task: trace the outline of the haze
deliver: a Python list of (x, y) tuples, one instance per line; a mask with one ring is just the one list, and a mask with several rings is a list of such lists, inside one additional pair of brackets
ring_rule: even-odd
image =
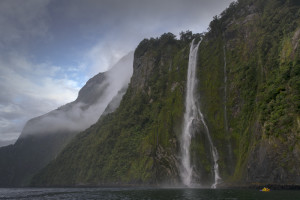
[(89, 78), (98, 73), (105, 71), (113, 65), (122, 57), (134, 49), (143, 38), (156, 37), (166, 32), (171, 32), (178, 35), (180, 31), (190, 30), (194, 32), (202, 32), (206, 30), (210, 21), (230, 4), (231, 0), (218, 1), (214, 0), (155, 0), (151, 1), (141, 0), (84, 0), (28, 0), (24, 1), (14, 0), (1, 0), (0, 5), (0, 109), (0, 141), (15, 141), (20, 134), (27, 120), (46, 113), (76, 99), (79, 90)]

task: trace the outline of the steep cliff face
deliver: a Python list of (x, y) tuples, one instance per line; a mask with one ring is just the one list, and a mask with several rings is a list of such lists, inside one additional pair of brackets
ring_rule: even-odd
[[(97, 123), (80, 134), (62, 151), (60, 155), (37, 175), (31, 183), (36, 186), (93, 185), (158, 184), (177, 184), (181, 182), (179, 174), (180, 160), (180, 144), (184, 107), (184, 96), (186, 92), (186, 77), (190, 42), (192, 38), (203, 38), (199, 47), (197, 72), (198, 86), (196, 95), (215, 146), (219, 154), (218, 162), (223, 185), (238, 184), (299, 184), (300, 166), (300, 55), (299, 45), (300, 33), (300, 9), (298, 1), (268, 0), (238, 0), (210, 23), (209, 32), (203, 35), (193, 35), (189, 32), (182, 34), (181, 39), (177, 41), (172, 34), (165, 34), (157, 39), (143, 40), (136, 49), (134, 59), (134, 71), (129, 87), (124, 96), (118, 109), (114, 112), (101, 117)], [(201, 125), (191, 139), (191, 163), (194, 169), (194, 181), (208, 187), (213, 182), (213, 164), (210, 147)]]
[[(72, 138), (81, 131), (87, 128), (98, 120), (100, 115), (106, 110), (106, 114), (115, 110), (119, 103), (122, 96), (128, 85), (132, 72), (133, 53), (130, 53), (116, 64), (112, 69), (107, 72), (98, 74), (89, 80), (80, 91), (76, 100), (44, 115), (32, 119), (28, 121), (15, 144), (6, 147), (0, 148), (0, 186), (21, 186), (28, 185), (33, 175), (55, 158), (59, 153)], [(116, 72), (124, 74), (121, 77)], [(107, 108), (108, 104), (110, 104), (109, 109)]]
[(134, 64), (134, 72), (128, 89), (116, 111), (103, 117), (94, 125), (79, 135), (63, 150), (61, 154), (34, 178), (33, 185), (55, 186), (68, 185), (99, 185), (154, 184), (165, 182), (174, 183), (179, 182), (178, 165), (178, 138), (183, 111), (183, 102), (189, 47), (189, 42), (175, 40), (173, 34), (164, 34), (158, 39), (143, 40), (135, 51)]
[(210, 30), (206, 35), (205, 39), (200, 47), (198, 76), (200, 81), (199, 91), (202, 98), (202, 106), (220, 153), (220, 161), (222, 176), (225, 180), (247, 184), (251, 183), (262, 184), (268, 183), (273, 184), (299, 184), (299, 169), (300, 159), (299, 154), (300, 134), (299, 119), (300, 79), (299, 70), (300, 52), (298, 47), (300, 27), (299, 14), (299, 4), (295, 1), (281, 1), (277, 0), (257, 1), (244, 0), (233, 4), (218, 17), (214, 18), (210, 25)]

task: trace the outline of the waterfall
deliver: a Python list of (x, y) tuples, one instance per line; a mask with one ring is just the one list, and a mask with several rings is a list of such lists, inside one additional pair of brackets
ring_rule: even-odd
[(188, 67), (187, 82), (187, 88), (185, 104), (186, 107), (184, 115), (184, 122), (182, 135), (181, 142), (181, 161), (182, 167), (181, 165), (180, 173), (183, 184), (187, 186), (191, 186), (192, 180), (193, 170), (191, 165), (190, 156), (190, 147), (193, 129), (192, 125), (193, 121), (197, 119), (197, 109), (194, 95), (195, 91), (196, 74), (197, 54), (200, 42), (195, 46), (193, 40), (191, 44), (190, 50)]
[(197, 80), (196, 77), (196, 70), (198, 49), (201, 41), (195, 46), (194, 39), (191, 44), (189, 58), (187, 80), (187, 89), (185, 103), (186, 108), (185, 109), (184, 117), (184, 121), (181, 140), (180, 145), (181, 143), (181, 164), (180, 173), (183, 184), (189, 187), (192, 186), (193, 169), (191, 164), (190, 151), (190, 146), (193, 133), (194, 130), (192, 125), (196, 122), (201, 122), (205, 129), (205, 133), (208, 139), (211, 151), (213, 163), (214, 164), (213, 168), (214, 174), (214, 184), (210, 187), (215, 188), (219, 182), (220, 178), (218, 164), (218, 153), (216, 149), (213, 144), (207, 125), (205, 121), (199, 105), (197, 105), (196, 100), (195, 92)]
[(204, 117), (200, 109), (200, 107), (199, 105), (198, 111), (200, 120), (203, 125), (204, 126), (206, 135), (208, 139), (212, 156), (213, 162), (214, 179), (214, 183), (210, 187), (215, 189), (219, 183), (221, 179), (221, 178), (219, 174), (219, 169), (218, 162), (219, 158), (217, 150), (212, 141), (212, 139), (207, 125), (204, 119)]

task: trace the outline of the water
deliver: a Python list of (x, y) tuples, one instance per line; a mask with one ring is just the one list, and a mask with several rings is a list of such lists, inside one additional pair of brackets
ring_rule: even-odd
[(185, 109), (183, 130), (181, 140), (181, 164), (180, 173), (183, 184), (189, 187), (195, 184), (192, 179), (193, 177), (193, 169), (191, 164), (190, 153), (190, 146), (193, 133), (194, 129), (193, 128), (194, 123), (198, 122), (202, 123), (205, 129), (205, 133), (208, 139), (211, 150), (212, 158), (213, 162), (214, 182), (211, 187), (216, 188), (221, 178), (219, 174), (218, 160), (219, 158), (217, 150), (213, 144), (211, 136), (203, 115), (200, 109), (200, 107), (196, 102), (196, 96), (195, 91), (197, 83), (196, 72), (197, 58), (198, 50), (201, 40), (196, 46), (193, 39), (191, 44), (190, 51), (188, 68), (187, 81), (187, 90), (185, 102), (186, 109)]
[(183, 184), (187, 186), (191, 186), (192, 182), (193, 170), (191, 165), (190, 156), (190, 147), (192, 135), (193, 127), (192, 128), (193, 123), (197, 118), (197, 109), (194, 95), (195, 91), (196, 83), (196, 74), (197, 54), (200, 42), (195, 46), (193, 40), (191, 44), (189, 58), (188, 70), (187, 79), (187, 90), (185, 103), (186, 107), (184, 115), (184, 120), (183, 131), (181, 141), (181, 165), (180, 173)]
[(220, 175), (219, 174), (218, 160), (219, 158), (217, 150), (213, 144), (212, 139), (210, 135), (209, 130), (206, 124), (202, 113), (200, 109), (200, 107), (198, 110), (201, 122), (202, 122), (204, 126), (206, 131), (205, 130), (211, 149), (211, 151), (214, 164), (214, 169), (213, 167), (214, 175), (214, 182), (211, 187), (215, 189), (219, 183), (221, 179)]
[(243, 189), (245, 190), (231, 189), (211, 189), (173, 188), (163, 188), (159, 189), (155, 188), (25, 188), (3, 189), (0, 188), (0, 199), (10, 199), (33, 200), (62, 200), (60, 199), (69, 200), (69, 199), (76, 200), (83, 200), (81, 199), (90, 200), (96, 199), (107, 200), (183, 200), (191, 200), (195, 199), (206, 200), (293, 200), (300, 199), (300, 191), (286, 191), (282, 190), (267, 192), (261, 192), (257, 190)]

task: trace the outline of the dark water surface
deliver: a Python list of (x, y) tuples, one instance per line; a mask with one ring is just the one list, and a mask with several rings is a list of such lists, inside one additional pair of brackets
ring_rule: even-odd
[(45, 199), (58, 200), (62, 199), (67, 200), (67, 199), (76, 200), (86, 199), (87, 200), (92, 199), (115, 200), (181, 200), (189, 199), (210, 200), (300, 200), (300, 190), (294, 190), (288, 191), (280, 190), (268, 192), (261, 192), (256, 190), (246, 189), (200, 189), (178, 188), (171, 189), (169, 188), (160, 189), (154, 188), (11, 188), (13, 189), (6, 188), (0, 189), (0, 199), (26, 199), (30, 200)]

